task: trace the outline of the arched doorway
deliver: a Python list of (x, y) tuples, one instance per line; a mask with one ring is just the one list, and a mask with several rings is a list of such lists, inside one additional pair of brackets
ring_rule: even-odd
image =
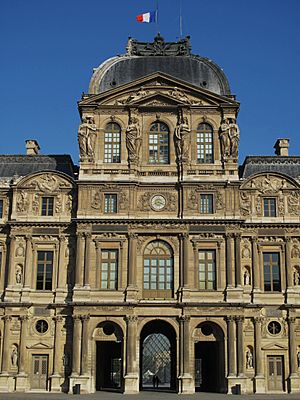
[(97, 328), (94, 337), (96, 341), (96, 390), (109, 390), (122, 391), (123, 387), (123, 333), (119, 326), (112, 322), (108, 321), (99, 324)]
[(211, 322), (204, 322), (197, 326), (194, 333), (195, 349), (195, 391), (214, 392), (225, 392), (225, 371), (224, 334), (222, 330), (218, 325)]
[(176, 390), (176, 334), (172, 326), (165, 321), (155, 320), (146, 324), (142, 330), (140, 338), (140, 390), (159, 390), (172, 391)]

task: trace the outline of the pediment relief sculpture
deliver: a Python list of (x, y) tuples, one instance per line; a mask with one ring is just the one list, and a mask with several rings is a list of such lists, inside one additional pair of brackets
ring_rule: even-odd
[(24, 187), (37, 190), (43, 193), (52, 193), (57, 191), (63, 188), (71, 188), (71, 183), (64, 179), (60, 177), (56, 176), (49, 172), (44, 174), (37, 177), (31, 178), (25, 183)]
[(275, 194), (284, 189), (290, 189), (295, 187), (289, 182), (285, 179), (280, 177), (269, 174), (267, 174), (267, 175), (255, 177), (248, 181), (243, 187), (243, 188), (248, 189), (255, 189), (261, 193), (262, 194)]

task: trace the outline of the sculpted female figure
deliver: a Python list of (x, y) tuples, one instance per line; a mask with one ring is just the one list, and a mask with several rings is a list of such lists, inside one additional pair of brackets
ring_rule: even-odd
[(183, 115), (180, 115), (178, 119), (177, 125), (175, 129), (175, 144), (177, 157), (178, 161), (183, 162), (187, 161), (188, 160), (189, 144), (190, 130), (188, 121), (187, 117), (183, 117)]
[(224, 119), (221, 125), (220, 140), (221, 144), (221, 148), (223, 160), (226, 160), (227, 158), (230, 154), (230, 145), (229, 128), (229, 124), (228, 119)]
[(95, 124), (94, 123), (94, 118), (92, 117), (84, 117), (81, 124), (80, 124), (78, 132), (78, 140), (80, 151), (80, 155), (82, 160), (88, 157), (91, 161), (94, 159), (94, 148), (96, 136), (96, 133), (95, 133), (97, 129)]
[(128, 153), (128, 161), (131, 163), (137, 163), (139, 160), (139, 155), (141, 143), (141, 131), (139, 125), (138, 119), (135, 117), (130, 117), (129, 119), (128, 126), (126, 130), (126, 145)]

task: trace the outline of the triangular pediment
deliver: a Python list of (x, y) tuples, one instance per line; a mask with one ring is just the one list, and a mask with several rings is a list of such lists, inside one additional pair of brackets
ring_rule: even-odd
[(228, 97), (219, 95), (209, 91), (160, 72), (154, 73), (103, 93), (92, 95), (88, 95), (79, 102), (79, 106), (98, 105), (108, 106), (141, 105), (146, 105), (150, 101), (151, 106), (155, 95), (159, 95), (160, 99), (158, 105), (165, 103), (172, 105), (204, 106), (221, 106), (238, 107), (239, 103)]
[(267, 345), (263, 347), (262, 346), (262, 350), (286, 350), (287, 348), (288, 347), (278, 343), (272, 343)]
[(32, 345), (26, 346), (28, 350), (29, 349), (51, 349), (54, 347), (44, 343), (39, 342), (37, 343), (36, 343)]

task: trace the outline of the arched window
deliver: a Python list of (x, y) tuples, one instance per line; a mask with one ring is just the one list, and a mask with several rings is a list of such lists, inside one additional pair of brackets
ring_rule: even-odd
[(148, 244), (144, 252), (144, 269), (143, 290), (147, 293), (147, 297), (171, 297), (173, 293), (173, 255), (172, 250), (168, 244), (162, 241), (154, 241)]
[(156, 122), (151, 125), (149, 135), (149, 163), (169, 164), (169, 129), (167, 125), (161, 122)]
[(198, 163), (212, 163), (214, 162), (213, 151), (213, 130), (211, 126), (209, 124), (205, 123), (200, 123), (198, 126), (196, 134), (197, 136), (197, 159)]
[(121, 134), (121, 129), (119, 125), (115, 123), (108, 123), (105, 129), (104, 138), (104, 162), (107, 163), (119, 163), (120, 161)]

